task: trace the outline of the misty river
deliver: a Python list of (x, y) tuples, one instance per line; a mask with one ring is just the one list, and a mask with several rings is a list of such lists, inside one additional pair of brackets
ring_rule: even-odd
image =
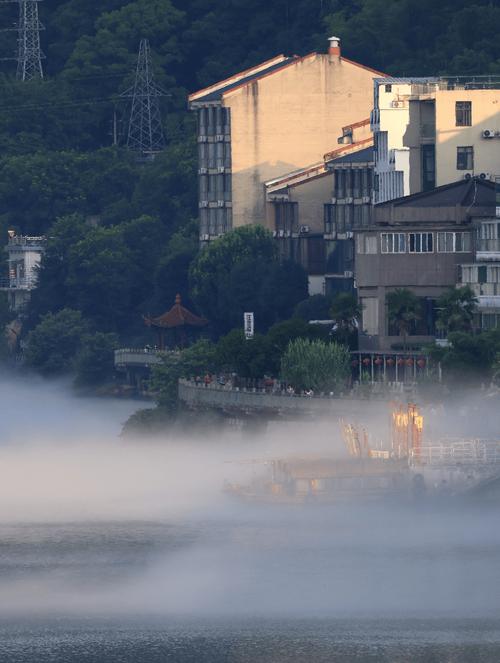
[(256, 440), (237, 433), (211, 434), (199, 442), (183, 438), (174, 442), (126, 441), (119, 436), (122, 424), (141, 404), (137, 402), (73, 397), (68, 386), (30, 378), (2, 378), (0, 384), (2, 411), (0, 422), (0, 663), (168, 663), (300, 663), (304, 662), (471, 663), (500, 661), (500, 533), (498, 509), (481, 506), (427, 505), (423, 508), (395, 503), (382, 506), (243, 505), (222, 492), (225, 479), (244, 478), (256, 470), (250, 461), (310, 448), (315, 439), (328, 444), (336, 437), (335, 424), (278, 425)]

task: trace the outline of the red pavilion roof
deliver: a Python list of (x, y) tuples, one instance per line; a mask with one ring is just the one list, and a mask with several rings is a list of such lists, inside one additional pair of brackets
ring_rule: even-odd
[(181, 297), (178, 293), (176, 296), (175, 303), (171, 309), (165, 313), (157, 317), (153, 318), (149, 316), (144, 317), (145, 325), (150, 326), (164, 328), (173, 328), (186, 325), (195, 326), (203, 326), (208, 324), (208, 320), (202, 317), (197, 316), (181, 305)]

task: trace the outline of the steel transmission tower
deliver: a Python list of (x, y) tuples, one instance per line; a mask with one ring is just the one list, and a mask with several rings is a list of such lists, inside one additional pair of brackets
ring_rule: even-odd
[(37, 79), (43, 79), (42, 59), (44, 55), (41, 50), (40, 43), (40, 30), (44, 29), (38, 17), (38, 2), (41, 0), (20, 0), (19, 5), (18, 48), (17, 78), (22, 81)]
[(145, 158), (154, 159), (155, 155), (163, 150), (165, 146), (164, 134), (162, 129), (159, 98), (167, 94), (154, 82), (149, 43), (147, 39), (141, 39), (134, 86), (121, 95), (132, 98), (132, 105), (128, 129), (127, 144), (128, 149), (138, 152)]
[(17, 60), (17, 79), (27, 81), (37, 79), (43, 79), (42, 59), (45, 57), (40, 46), (40, 31), (45, 29), (38, 17), (38, 3), (42, 0), (0, 0), (0, 4), (19, 4), (19, 20), (15, 27), (2, 29), (1, 32), (16, 31), (18, 34), (18, 46), (16, 58), (0, 58), (3, 60)]

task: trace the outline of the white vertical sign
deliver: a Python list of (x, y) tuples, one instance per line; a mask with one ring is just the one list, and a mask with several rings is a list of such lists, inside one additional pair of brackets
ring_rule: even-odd
[(254, 335), (254, 312), (244, 312), (244, 331), (246, 339), (251, 339)]

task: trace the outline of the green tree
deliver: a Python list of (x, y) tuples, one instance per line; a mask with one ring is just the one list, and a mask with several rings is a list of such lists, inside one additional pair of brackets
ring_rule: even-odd
[(268, 348), (267, 373), (276, 376), (280, 374), (281, 359), (290, 342), (298, 338), (304, 338), (324, 340), (328, 337), (329, 330), (328, 327), (307, 324), (303, 319), (297, 318), (293, 318), (275, 324), (270, 328), (266, 336)]
[(275, 322), (290, 316), (297, 303), (307, 295), (307, 276), (300, 266), (289, 263), (279, 264), (276, 245), (270, 233), (260, 226), (247, 226), (232, 231), (207, 246), (192, 264), (190, 276), (193, 298), (205, 315), (213, 324), (216, 330), (223, 333), (241, 324), (244, 311), (254, 311), (256, 328), (260, 331), (264, 331)]
[(462, 331), (469, 332), (473, 330), (474, 317), (477, 311), (477, 299), (469, 286), (465, 286), (458, 288), (450, 288), (441, 295), (437, 300), (436, 305), (438, 313), (436, 327), (448, 333), (455, 331)]
[(338, 392), (346, 386), (350, 371), (350, 353), (344, 346), (336, 343), (328, 343), (318, 340), (312, 341), (308, 339), (298, 338), (290, 343), (282, 358), (281, 367), (282, 378), (293, 385), (296, 389), (303, 390), (311, 389), (317, 392)]
[(403, 346), (405, 350), (407, 346), (407, 338), (411, 331), (412, 326), (421, 318), (421, 303), (419, 299), (411, 290), (404, 288), (398, 288), (393, 291), (388, 293), (386, 299), (387, 303), (389, 324), (397, 328), (399, 334), (403, 339)]
[(260, 334), (255, 334), (252, 339), (246, 339), (242, 329), (234, 329), (226, 335), (220, 338), (217, 344), (216, 363), (221, 370), (237, 373), (240, 377), (256, 379), (261, 378), (272, 370), (269, 365), (269, 343), (266, 337)]
[(180, 378), (187, 378), (214, 372), (216, 364), (216, 350), (214, 345), (206, 339), (200, 339), (197, 343), (179, 352), (166, 352), (161, 355), (161, 364), (153, 366), (151, 375), (150, 388), (155, 394), (158, 405), (166, 411), (173, 413), (177, 412), (179, 406), (178, 399), (178, 382)]
[(70, 372), (73, 368), (75, 358), (82, 345), (82, 341), (89, 331), (89, 323), (84, 320), (80, 311), (66, 308), (54, 314), (49, 313), (42, 317), (40, 323), (29, 334), (27, 338), (27, 345), (24, 356), (27, 365), (48, 376)]
[(176, 294), (181, 294), (184, 304), (189, 308), (191, 304), (189, 297), (189, 269), (191, 264), (197, 256), (199, 249), (198, 230), (196, 222), (191, 223), (172, 235), (158, 262), (154, 277), (155, 286), (154, 307), (163, 310), (171, 306), (175, 299)]
[(134, 262), (132, 252), (126, 244), (119, 226), (112, 228), (94, 228), (70, 249), (68, 257), (68, 275), (66, 281), (69, 295), (81, 312), (95, 321), (102, 330), (119, 330), (128, 324), (130, 318), (139, 316), (137, 307), (145, 294), (144, 274)]
[(321, 294), (317, 294), (309, 297), (298, 303), (294, 311), (294, 316), (302, 319), (306, 321), (315, 320), (325, 320), (330, 319), (330, 311), (332, 303), (332, 299)]
[(113, 333), (107, 333), (97, 332), (93, 334), (85, 335), (82, 339), (80, 349), (75, 359), (74, 366), (76, 373), (75, 384), (82, 387), (98, 385), (111, 380), (114, 374), (114, 351), (118, 348), (119, 344), (118, 336)]
[(444, 381), (454, 385), (472, 382), (476, 384), (489, 381), (495, 372), (495, 360), (500, 350), (500, 329), (476, 334), (464, 332), (450, 332), (448, 336), (448, 345), (444, 347), (435, 345), (430, 350), (430, 354), (434, 361), (441, 363)]
[(334, 299), (330, 311), (332, 318), (335, 322), (334, 331), (335, 329), (335, 336), (338, 341), (347, 345), (353, 349), (356, 345), (357, 332), (359, 320), (361, 319), (361, 308), (355, 295), (350, 293), (340, 293)]

